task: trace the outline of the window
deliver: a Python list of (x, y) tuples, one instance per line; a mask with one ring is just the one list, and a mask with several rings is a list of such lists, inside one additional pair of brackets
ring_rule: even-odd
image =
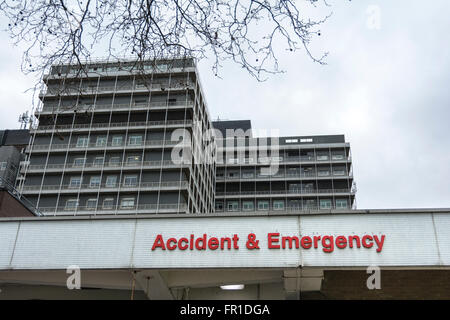
[(330, 171), (327, 169), (321, 169), (319, 170), (318, 171), (318, 176), (328, 176), (330, 175)]
[(309, 200), (305, 200), (305, 208), (308, 209), (314, 209), (316, 206), (316, 201), (313, 199), (307, 199)]
[(273, 209), (276, 210), (284, 210), (284, 201), (282, 200), (274, 200), (273, 203)]
[(131, 197), (129, 198), (123, 198), (121, 202), (121, 207), (124, 208), (133, 208), (135, 205), (135, 198), (131, 198)]
[(336, 175), (345, 175), (345, 168), (334, 168), (333, 174)]
[(96, 157), (93, 162), (93, 166), (102, 166), (104, 162), (104, 157)]
[(101, 180), (100, 176), (92, 176), (90, 179), (90, 187), (96, 187), (100, 186)]
[(286, 139), (285, 142), (288, 143), (298, 143), (298, 139)]
[(98, 147), (102, 146), (106, 146), (107, 144), (107, 137), (105, 136), (98, 136), (96, 140), (96, 146)]
[(87, 158), (75, 158), (73, 164), (74, 167), (80, 167), (84, 166), (86, 159)]
[(317, 154), (317, 160), (322, 161), (328, 160), (329, 157), (328, 154)]
[(93, 198), (92, 199), (88, 199), (86, 202), (86, 209), (89, 210), (95, 210), (97, 206), (97, 199)]
[(229, 178), (237, 178), (239, 176), (237, 172), (229, 172), (228, 175)]
[(141, 156), (137, 155), (133, 155), (135, 156), (128, 156), (127, 159), (127, 164), (135, 164), (140, 162), (141, 160)]
[(114, 166), (120, 166), (120, 157), (111, 157), (109, 160), (109, 165)]
[(142, 141), (143, 139), (142, 135), (130, 135), (128, 144), (134, 146), (138, 146), (142, 145)]
[(7, 162), (0, 162), (0, 170), (6, 170), (7, 164)]
[(242, 175), (243, 178), (252, 178), (254, 177), (254, 173), (252, 172), (243, 172)]
[(223, 211), (223, 203), (221, 202), (216, 202), (215, 205), (215, 210), (218, 211)]
[(239, 159), (237, 158), (229, 158), (228, 161), (229, 164), (237, 164), (239, 163)]
[(342, 154), (332, 154), (332, 160), (342, 160), (344, 159), (344, 155)]
[(243, 201), (243, 211), (253, 211), (254, 209), (254, 202), (252, 201)]
[(69, 188), (76, 188), (80, 186), (81, 184), (81, 177), (77, 176), (79, 177), (71, 177), (70, 180)]
[(336, 209), (344, 209), (348, 208), (348, 203), (347, 199), (336, 199)]
[(114, 199), (112, 198), (105, 198), (103, 201), (103, 209), (113, 209), (114, 207)]
[(126, 186), (130, 187), (131, 186), (136, 186), (137, 184), (137, 175), (129, 175), (124, 177), (123, 185)]
[(237, 201), (228, 201), (227, 206), (227, 210), (230, 211), (238, 211), (239, 205)]
[(311, 138), (304, 138), (300, 139), (300, 142), (303, 143), (309, 143), (313, 142), (313, 139)]
[(65, 210), (73, 210), (77, 208), (78, 206), (79, 201), (76, 199), (68, 199), (66, 202), (65, 206)]
[(320, 199), (320, 209), (331, 209), (332, 205), (332, 203), (330, 199)]
[(123, 142), (123, 136), (113, 136), (112, 139), (112, 146), (122, 146)]
[(89, 138), (84, 136), (80, 136), (79, 138), (78, 136), (76, 147), (84, 147), (88, 146), (89, 142)]
[(107, 176), (106, 181), (106, 187), (116, 187), (117, 181), (117, 176)]
[(269, 210), (269, 201), (258, 201), (258, 210)]

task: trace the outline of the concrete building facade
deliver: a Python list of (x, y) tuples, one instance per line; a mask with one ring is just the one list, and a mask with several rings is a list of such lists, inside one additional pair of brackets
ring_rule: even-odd
[(36, 114), (39, 123), (31, 130), (32, 138), (26, 150), (27, 160), (21, 170), (20, 190), (46, 215), (173, 213), (208, 213), (224, 211), (260, 211), (275, 210), (305, 211), (355, 208), (355, 197), (350, 148), (343, 135), (326, 136), (254, 138), (250, 120), (211, 122), (193, 58), (167, 61), (147, 61), (136, 67), (136, 62), (86, 64), (83, 70), (73, 66), (54, 66), (44, 80), (45, 88), (40, 95), (42, 103)]
[[(21, 172), (23, 176), (19, 189), (45, 214), (111, 214), (134, 213), (206, 213), (214, 210), (214, 166), (203, 161), (197, 161), (195, 157), (205, 157), (209, 149), (204, 147), (203, 137), (198, 132), (208, 132), (211, 124), (193, 59), (143, 62), (138, 71), (134, 62), (101, 63), (85, 65), (83, 70), (70, 66), (54, 66), (45, 78), (45, 89), (40, 93), (41, 106), (37, 111), (38, 125), (31, 129), (32, 141), (26, 150), (27, 162)], [(181, 153), (189, 151), (190, 161), (175, 162), (172, 155), (175, 146), (180, 148), (180, 133), (189, 135), (189, 139), (182, 139)], [(195, 126), (202, 127), (196, 131)]]
[(223, 139), (217, 139), (216, 199), (215, 206), (216, 211), (242, 211), (246, 212), (275, 210), (276, 211), (307, 211), (316, 210), (347, 209), (355, 207), (355, 189), (351, 161), (350, 145), (345, 140), (344, 135), (254, 138), (251, 129), (251, 122), (247, 121), (229, 121), (213, 122), (213, 126), (218, 129)]

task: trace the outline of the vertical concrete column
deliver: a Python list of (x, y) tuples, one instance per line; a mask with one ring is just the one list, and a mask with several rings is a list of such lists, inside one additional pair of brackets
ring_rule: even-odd
[(285, 292), (285, 296), (286, 300), (299, 300), (301, 296), (300, 292), (320, 291), (323, 278), (323, 269), (305, 269), (297, 268), (295, 269), (288, 269), (284, 270), (283, 275), (284, 288)]

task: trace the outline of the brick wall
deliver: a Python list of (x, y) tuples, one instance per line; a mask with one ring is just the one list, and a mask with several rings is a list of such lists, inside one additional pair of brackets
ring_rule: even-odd
[(351, 271), (325, 271), (322, 285), (322, 289), (320, 293), (303, 294), (301, 299), (450, 299), (450, 270), (381, 270), (381, 290), (369, 290), (365, 284), (369, 276), (364, 269)]

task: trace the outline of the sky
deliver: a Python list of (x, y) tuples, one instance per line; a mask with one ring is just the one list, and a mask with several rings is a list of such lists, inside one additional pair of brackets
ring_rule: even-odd
[[(281, 136), (344, 134), (351, 147), (354, 177), (357, 185), (356, 201), (358, 209), (397, 208), (450, 208), (450, 44), (448, 40), (450, 1), (434, 0), (432, 4), (417, 0), (375, 1), (356, 1), (337, 0), (328, 2), (332, 5), (324, 9), (323, 14), (334, 12), (320, 28), (322, 34), (311, 43), (311, 50), (319, 56), (324, 52), (329, 52), (325, 65), (316, 64), (301, 50), (293, 53), (282, 50), (279, 56), (280, 67), (287, 72), (271, 76), (264, 82), (258, 82), (242, 69), (230, 63), (224, 63), (219, 78), (213, 76), (208, 59), (199, 63), (200, 76), (211, 117), (225, 120), (250, 119), (254, 129), (278, 130)], [(20, 70), (21, 50), (13, 45), (5, 31), (0, 33), (2, 47), (0, 54), (0, 129), (19, 128), (18, 118), (21, 113), (31, 109), (32, 93), (25, 91), (36, 83), (36, 78), (22, 74)], [(0, 16), (0, 25), (8, 23)]]

